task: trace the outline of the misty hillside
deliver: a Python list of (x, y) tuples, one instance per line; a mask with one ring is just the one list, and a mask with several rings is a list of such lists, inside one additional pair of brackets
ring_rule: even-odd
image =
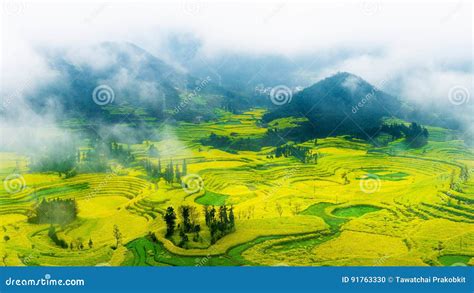
[[(58, 49), (41, 51), (49, 65), (60, 77), (58, 81), (46, 85), (27, 97), (27, 101), (37, 113), (53, 113), (60, 120), (80, 119), (84, 123), (131, 123), (136, 125), (173, 120), (194, 122), (216, 118), (216, 110), (221, 109), (233, 112), (241, 112), (252, 107), (264, 107), (271, 111), (263, 117), (264, 123), (283, 117), (306, 117), (309, 121), (303, 131), (305, 136), (323, 136), (343, 134), (355, 134), (363, 137), (370, 128), (379, 127), (383, 117), (394, 117), (426, 124), (452, 128), (458, 127), (451, 115), (442, 116), (433, 111), (420, 110), (395, 97), (383, 92), (359, 77), (350, 73), (340, 73), (324, 79), (301, 91), (294, 92), (291, 103), (280, 105), (273, 105), (267, 93), (258, 92), (256, 87), (261, 85), (267, 89), (276, 84), (283, 84), (295, 89), (299, 79), (294, 76), (295, 63), (277, 56), (270, 56), (255, 58), (227, 55), (219, 59), (220, 66), (199, 64), (182, 61), (179, 69), (132, 43), (105, 42), (94, 46), (65, 50)], [(106, 88), (104, 95), (95, 94), (95, 90)]]
[[(166, 118), (173, 118), (183, 120), (192, 120), (197, 114), (206, 119), (213, 118), (213, 108), (220, 108), (235, 111), (247, 106), (247, 100), (221, 87), (210, 76), (203, 76), (197, 77), (178, 70), (141, 48), (131, 43), (120, 43), (106, 42), (92, 48), (80, 49), (76, 52), (68, 52), (56, 51), (46, 53), (50, 66), (60, 74), (62, 82), (55, 84), (44, 89), (36, 95), (30, 97), (29, 101), (35, 110), (39, 112), (53, 104), (65, 110), (63, 118), (70, 118), (99, 119), (112, 121), (121, 121), (125, 115), (129, 120), (139, 114), (153, 119), (162, 120)], [(99, 105), (93, 101), (93, 94), (96, 87), (104, 85), (112, 89), (113, 93), (106, 93)]]
[(383, 92), (368, 83), (361, 78), (352, 74), (344, 72), (329, 77), (295, 94), (290, 103), (283, 105), (264, 116), (264, 120), (268, 122), (275, 119), (285, 117), (304, 117), (309, 120), (315, 131), (318, 136), (322, 136), (342, 134), (362, 134), (369, 129), (379, 126), (382, 122), (382, 118), (387, 117), (407, 118), (409, 109), (397, 98)]

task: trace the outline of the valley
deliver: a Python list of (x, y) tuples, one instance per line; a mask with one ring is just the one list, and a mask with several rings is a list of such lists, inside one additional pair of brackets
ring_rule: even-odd
[[(290, 138), (306, 120), (301, 117), (279, 117), (268, 122), (262, 119), (269, 111), (260, 107), (237, 113), (217, 109), (212, 115), (217, 118), (194, 122), (184, 121), (160, 122), (143, 119), (140, 123), (160, 133), (159, 137), (133, 143), (116, 142), (112, 149), (117, 155), (94, 159), (105, 164), (103, 169), (85, 164), (94, 151), (90, 136), (83, 136), (77, 148), (78, 173), (38, 171), (30, 157), (14, 152), (0, 152), (0, 173), (3, 183), (0, 187), (0, 264), (8, 266), (135, 266), (139, 265), (234, 266), (252, 265), (275, 266), (419, 266), (474, 265), (474, 152), (454, 130), (424, 124), (430, 134), (423, 147), (411, 148), (402, 137), (378, 145), (345, 133), (299, 141)], [(43, 200), (74, 199), (78, 215), (68, 223), (33, 223), (31, 219), (37, 207)], [(167, 224), (163, 219), (169, 206), (177, 212), (181, 206), (195, 207), (195, 224), (200, 226), (198, 233), (189, 231), (166, 238)], [(235, 227), (213, 242), (203, 211), (205, 206), (224, 207), (233, 211)], [(250, 149), (244, 147), (265, 137), (269, 130), (278, 129), (279, 145), (289, 145), (293, 153), (276, 156), (276, 146), (262, 144)], [(182, 172), (181, 182), (152, 173), (157, 166), (159, 175), (169, 164)], [(62, 125), (69, 131), (85, 131), (86, 123), (70, 119)], [(208, 143), (212, 134), (230, 139), (225, 147)], [(61, 247), (55, 242), (56, 238), (63, 240), (67, 247)], [(180, 245), (178, 237), (189, 239)], [(303, 158), (298, 156), (300, 150), (304, 150)]]

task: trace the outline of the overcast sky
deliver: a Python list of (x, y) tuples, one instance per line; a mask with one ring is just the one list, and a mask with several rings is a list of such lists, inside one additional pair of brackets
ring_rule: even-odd
[[(55, 73), (49, 70), (40, 56), (34, 51), (38, 48), (83, 48), (94, 42), (109, 41), (130, 41), (159, 56), (163, 38), (174, 32), (187, 33), (201, 40), (201, 53), (211, 57), (225, 51), (265, 54), (269, 53), (283, 54), (290, 57), (308, 53), (315, 54), (345, 49), (359, 53), (344, 59), (336, 59), (316, 74), (321, 78), (337, 71), (350, 71), (376, 84), (386, 79), (400, 83), (399, 94), (415, 100), (432, 99), (445, 99), (450, 89), (457, 85), (468, 88), (472, 94), (473, 76), (472, 72), (473, 52), (472, 34), (473, 14), (471, 1), (400, 1), (390, 2), (377, 0), (367, 1), (313, 1), (309, 2), (279, 1), (265, 1), (209, 2), (192, 0), (174, 1), (170, 3), (153, 1), (101, 3), (97, 1), (82, 1), (76, 5), (62, 1), (44, 3), (6, 0), (2, 8), (2, 92), (13, 90), (23, 83), (28, 82), (32, 89), (39, 80), (44, 83), (56, 80)], [(78, 50), (77, 55), (88, 58), (86, 50)]]

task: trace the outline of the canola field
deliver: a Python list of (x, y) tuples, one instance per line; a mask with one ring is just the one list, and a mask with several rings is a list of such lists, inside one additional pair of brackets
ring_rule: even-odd
[[(259, 151), (229, 151), (202, 145), (199, 141), (212, 133), (240, 138), (253, 138), (263, 136), (269, 126), (289, 132), (299, 121), (282, 120), (272, 125), (262, 125), (259, 120), (265, 111), (256, 109), (239, 115), (224, 113), (218, 121), (195, 124), (181, 122), (161, 127), (166, 136), (160, 141), (148, 141), (130, 146), (137, 161), (146, 157), (146, 149), (151, 143), (159, 149), (161, 162), (187, 160), (187, 174), (194, 174), (202, 183), (202, 188), (190, 194), (179, 183), (151, 182), (140, 164), (103, 173), (82, 173), (70, 178), (61, 177), (54, 173), (34, 173), (29, 170), (28, 158), (16, 153), (0, 153), (0, 177), (3, 181), (0, 187), (0, 266), (136, 266), (140, 265), (231, 266), (252, 265), (275, 266), (433, 266), (474, 265), (474, 152), (450, 130), (428, 127), (430, 135), (428, 144), (419, 149), (410, 149), (400, 140), (391, 142), (385, 147), (375, 147), (367, 142), (346, 137), (331, 137), (300, 143), (318, 156), (317, 163), (303, 163), (294, 157), (270, 157), (275, 148), (266, 146)], [(165, 237), (166, 224), (162, 218), (168, 206), (192, 205), (202, 212), (204, 206), (225, 205), (234, 207), (236, 229), (211, 245), (203, 230), (203, 241), (192, 243), (185, 249)], [(75, 198), (78, 206), (77, 220), (57, 228), (58, 236), (70, 243), (79, 244), (69, 248), (58, 247), (48, 236), (49, 224), (35, 224), (27, 221), (32, 208), (44, 198)], [(120, 245), (115, 248), (114, 226), (119, 227), (122, 237)], [(199, 222), (204, 223), (204, 216), (201, 212)]]

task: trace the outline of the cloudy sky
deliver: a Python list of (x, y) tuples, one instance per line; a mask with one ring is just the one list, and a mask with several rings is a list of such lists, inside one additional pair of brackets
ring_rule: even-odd
[(322, 55), (341, 50), (352, 52), (343, 57), (332, 60), (319, 70), (313, 73), (315, 80), (338, 71), (350, 71), (375, 84), (383, 82), (388, 86), (396, 84), (397, 94), (413, 100), (431, 102), (448, 102), (449, 91), (454, 87), (468, 88), (470, 101), (473, 87), (473, 9), (471, 1), (396, 1), (392, 2), (376, 0), (330, 1), (237, 1), (233, 2), (189, 0), (168, 2), (144, 1), (137, 3), (122, 1), (111, 3), (95, 1), (82, 1), (76, 4), (62, 1), (50, 2), (6, 0), (2, 8), (2, 58), (1, 71), (2, 93), (14, 91), (26, 83), (29, 90), (34, 90), (35, 84), (53, 82), (59, 78), (48, 67), (37, 51), (46, 48), (66, 48), (74, 53), (75, 58), (84, 58), (100, 65), (100, 56), (91, 56), (85, 48), (91, 44), (104, 41), (127, 41), (135, 43), (156, 55), (166, 59), (166, 54), (163, 50), (163, 41), (172, 33), (188, 34), (199, 40), (201, 45), (199, 53), (210, 58), (225, 52), (252, 54), (281, 54), (291, 58), (305, 54)]

